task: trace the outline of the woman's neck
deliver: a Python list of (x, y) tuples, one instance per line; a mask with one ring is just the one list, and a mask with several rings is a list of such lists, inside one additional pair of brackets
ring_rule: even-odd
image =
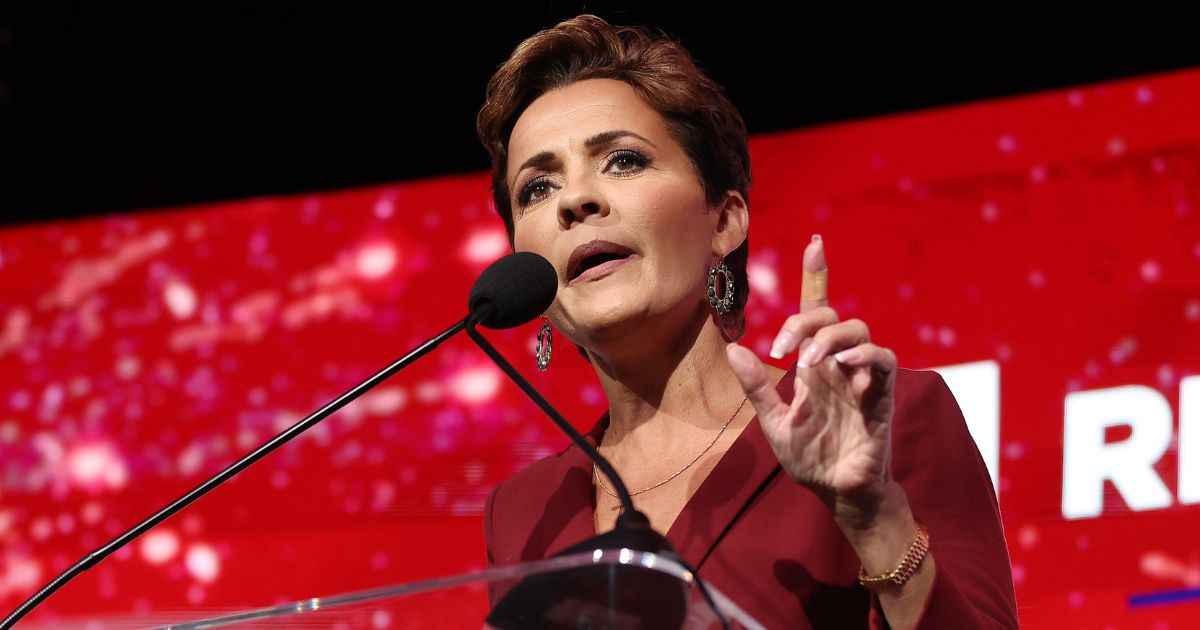
[(650, 339), (640, 336), (633, 351), (590, 355), (608, 401), (610, 420), (604, 443), (608, 446), (614, 446), (630, 438), (637, 443), (662, 445), (697, 429), (706, 431), (721, 426), (745, 396), (726, 359), (725, 348), (727, 342), (713, 317), (693, 320), (675, 335)]

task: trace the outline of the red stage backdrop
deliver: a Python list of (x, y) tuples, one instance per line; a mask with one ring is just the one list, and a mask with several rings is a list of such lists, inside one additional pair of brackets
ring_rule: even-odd
[[(798, 304), (801, 251), (814, 231), (827, 238), (832, 304), (842, 317), (863, 317), (878, 341), (895, 349), (904, 367), (941, 370), (957, 395), (998, 486), (1022, 620), (1030, 628), (1184, 628), (1200, 620), (1200, 254), (1200, 71), (1188, 71), (754, 138), (748, 344), (765, 357), (771, 336)], [(367, 188), (10, 228), (0, 232), (0, 603), (7, 611), (69, 564), (461, 316), (474, 275), (508, 249), (502, 225), (490, 208), (487, 174), (479, 173)], [(30, 619), (47, 625), (149, 611), (248, 607), (470, 570), (483, 566), (480, 511), (491, 486), (566, 442), (466, 339), (458, 338), (76, 580)], [(537, 323), (489, 336), (579, 427), (588, 428), (605, 407), (592, 373), (576, 353), (560, 349), (548, 374), (537, 373), (531, 353)], [(459, 621), (480, 618), (481, 598), (453, 610)], [(406, 625), (383, 612), (372, 617), (375, 627)]]

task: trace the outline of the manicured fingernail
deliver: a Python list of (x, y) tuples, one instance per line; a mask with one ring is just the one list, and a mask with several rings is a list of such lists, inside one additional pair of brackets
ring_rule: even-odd
[(773, 343), (769, 354), (772, 358), (779, 359), (783, 358), (787, 351), (789, 344), (794, 340), (794, 335), (789, 331), (784, 330), (779, 333)]
[(802, 355), (799, 361), (799, 367), (804, 368), (808, 368), (815, 362), (819, 355), (821, 350), (819, 345), (814, 342), (808, 346)]
[(860, 360), (862, 354), (860, 350), (856, 348), (852, 348), (835, 354), (834, 357), (839, 363), (843, 363)]

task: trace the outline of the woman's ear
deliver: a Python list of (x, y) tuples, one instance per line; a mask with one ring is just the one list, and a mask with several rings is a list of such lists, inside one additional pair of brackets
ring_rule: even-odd
[(742, 194), (735, 190), (728, 190), (724, 199), (717, 207), (717, 220), (712, 242), (712, 251), (715, 256), (725, 257), (731, 253), (744, 242), (747, 236), (749, 224), (748, 205)]

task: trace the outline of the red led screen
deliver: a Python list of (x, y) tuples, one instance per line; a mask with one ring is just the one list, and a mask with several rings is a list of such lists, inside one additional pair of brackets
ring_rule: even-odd
[[(1188, 71), (752, 138), (749, 345), (765, 357), (772, 334), (799, 302), (800, 253), (814, 231), (826, 238), (832, 305), (842, 317), (862, 317), (905, 367), (943, 370), (996, 477), (1022, 621), (1028, 628), (1192, 627), (1200, 614), (1200, 321), (1200, 71)], [(474, 275), (508, 249), (503, 227), (490, 208), (487, 173), (349, 190), (10, 228), (0, 231), (0, 603), (6, 612), (78, 558), (462, 316)], [(30, 620), (47, 624), (138, 613), (249, 607), (470, 570), (483, 566), (481, 508), (491, 486), (566, 442), (468, 340), (459, 337), (93, 569), (48, 601)], [(547, 374), (534, 369), (534, 324), (488, 336), (578, 427), (590, 427), (605, 405), (590, 368), (563, 342)], [(478, 619), (485, 604), (480, 596), (454, 608), (458, 620)], [(385, 615), (371, 620), (378, 627), (407, 625)]]

